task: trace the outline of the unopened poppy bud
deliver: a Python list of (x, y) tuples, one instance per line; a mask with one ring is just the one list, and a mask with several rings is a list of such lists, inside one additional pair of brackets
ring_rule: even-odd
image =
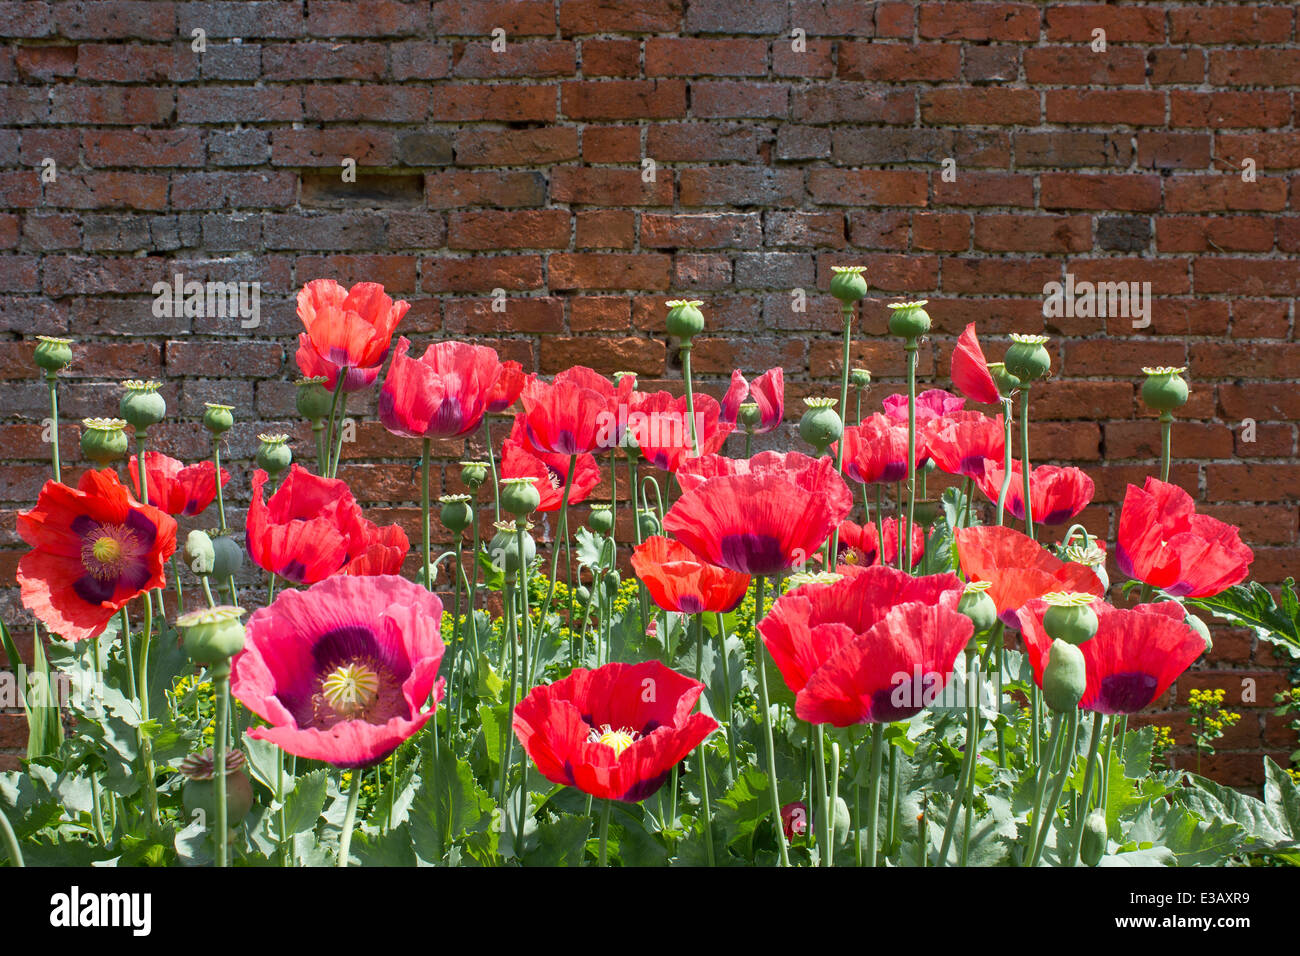
[(454, 533), (459, 534), (472, 525), (474, 518), (474, 513), (469, 495), (445, 495), (438, 498), (441, 504), (440, 519), (444, 526)]
[(274, 479), (287, 470), (292, 462), (292, 450), (288, 447), (289, 436), (284, 434), (262, 434), (258, 436), (261, 443), (256, 454), (256, 461), (259, 467), (264, 470)]
[(1011, 334), (1012, 343), (1007, 350), (1004, 363), (1007, 371), (1018, 379), (1022, 385), (1028, 385), (1037, 380), (1044, 377), (1050, 372), (1051, 360), (1049, 353), (1044, 346), (1049, 341), (1048, 336)]
[(799, 431), (801, 438), (814, 448), (819, 456), (825, 453), (829, 446), (841, 438), (843, 431), (843, 424), (834, 407), (838, 403), (836, 398), (804, 398), (807, 409), (799, 422)]
[(1180, 376), (1186, 371), (1186, 367), (1145, 367), (1141, 370), (1147, 376), (1141, 388), (1141, 395), (1144, 403), (1154, 410), (1164, 413), (1170, 413), (1187, 402), (1189, 395), (1188, 383)]
[(72, 343), (71, 339), (43, 336), (37, 336), (38, 343), (35, 349), (34, 358), (36, 365), (46, 371), (49, 376), (61, 370), (71, 363), (73, 356), (71, 347)]
[(195, 529), (189, 532), (186, 538), (184, 549), (185, 560), (193, 573), (200, 576), (211, 575), (215, 562), (215, 550), (212, 538), (204, 531)]
[(531, 478), (508, 478), (500, 480), (500, 493), (501, 507), (508, 513), (518, 517), (528, 515), (537, 509), (541, 501), (540, 495)]
[(119, 410), (122, 418), (132, 425), (138, 434), (145, 432), (149, 426), (159, 423), (165, 418), (167, 409), (165, 399), (158, 393), (161, 383), (154, 381), (129, 380), (122, 383), (126, 391), (120, 402)]
[[(180, 765), (180, 772), (185, 778), (181, 793), (183, 807), (189, 820), (200, 814), (209, 826), (216, 822), (215, 759), (213, 748), (208, 747), (204, 751), (187, 756)], [(241, 822), (251, 809), (254, 798), (251, 782), (245, 769), (245, 757), (241, 750), (231, 749), (226, 752), (226, 786), (227, 826), (234, 828)]]
[(1005, 363), (1001, 362), (988, 363), (988, 369), (998, 391), (1003, 398), (1009, 397), (1022, 386), (1020, 380), (1007, 371)]
[(846, 305), (850, 305), (864, 298), (868, 293), (868, 284), (864, 277), (865, 266), (833, 266), (830, 287), (830, 294)]
[(582, 585), (578, 585), (574, 590), (574, 595), (578, 604), (585, 606), (591, 599), (591, 593), (590, 589)]
[(705, 322), (699, 307), (703, 303), (698, 300), (671, 300), (666, 303), (669, 309), (666, 319), (666, 329), (669, 335), (679, 338), (684, 346), (689, 346), (692, 339), (703, 331)]
[(202, 419), (205, 428), (215, 436), (223, 433), (233, 427), (233, 406), (211, 403), (205, 403), (205, 411)]
[(974, 626), (975, 633), (983, 633), (992, 629), (998, 619), (996, 606), (988, 594), (991, 583), (986, 581), (976, 581), (966, 584), (956, 609), (971, 620)]
[(1085, 593), (1054, 592), (1045, 595), (1043, 599), (1049, 606), (1044, 613), (1043, 626), (1049, 637), (1076, 645), (1084, 643), (1096, 635), (1099, 624), (1097, 616), (1091, 605), (1095, 599), (1093, 595)]
[(1213, 646), (1210, 630), (1204, 621), (1196, 615), (1191, 614), (1187, 614), (1185, 618), (1185, 623), (1203, 639), (1205, 643), (1205, 649), (1203, 653), (1208, 654), (1212, 652)]
[(635, 388), (637, 381), (637, 372), (621, 370), (613, 373), (612, 376), (615, 385), (621, 385), (624, 378), (630, 377), (632, 382), (632, 387)]
[(185, 651), (194, 662), (203, 665), (213, 665), (227, 660), (244, 648), (245, 630), (240, 620), (244, 612), (242, 608), (226, 605), (206, 608), (180, 615), (176, 620), (176, 625), (181, 631)]
[(241, 567), (243, 562), (244, 550), (236, 540), (227, 534), (221, 534), (214, 531), (212, 536), (215, 558), (212, 574), (220, 580), (225, 580), (236, 574)]
[(459, 463), (461, 468), (461, 481), (472, 490), (477, 490), (486, 479), (488, 471), (487, 463), (475, 461), (463, 461)]
[(124, 430), (127, 424), (126, 420), (105, 418), (89, 418), (82, 421), (83, 429), (80, 441), (81, 448), (84, 456), (97, 465), (103, 466), (122, 459), (127, 455), (129, 440)]
[(611, 505), (592, 505), (588, 521), (589, 527), (594, 531), (600, 534), (608, 534), (613, 527), (614, 519)]
[(854, 387), (860, 389), (865, 389), (870, 385), (871, 379), (871, 375), (870, 371), (860, 368), (853, 368), (850, 373), (850, 384)]
[(753, 402), (745, 402), (740, 405), (737, 414), (737, 422), (743, 427), (747, 429), (752, 429), (758, 426), (761, 422), (761, 412), (757, 403)]
[(516, 575), (530, 564), (536, 556), (536, 544), (531, 535), (525, 532), (523, 536), (522, 562), (520, 558), (517, 530), (512, 525), (502, 522), (496, 525), (498, 530), (489, 543), (489, 554), (493, 567), (509, 575)]
[(1083, 863), (1088, 866), (1096, 866), (1105, 854), (1108, 842), (1108, 831), (1105, 813), (1100, 809), (1094, 809), (1085, 818), (1080, 846), (1080, 856)]
[(1087, 683), (1086, 663), (1083, 653), (1077, 646), (1057, 638), (1050, 647), (1048, 660), (1044, 669), (1042, 681), (1043, 698), (1049, 708), (1056, 712), (1068, 712), (1076, 709), (1086, 691)]
[(660, 534), (662, 529), (657, 515), (653, 511), (646, 509), (642, 509), (638, 515), (638, 522), (640, 533), (643, 539)]
[(607, 596), (612, 598), (617, 594), (621, 585), (621, 578), (619, 574), (616, 570), (611, 570), (601, 578), (601, 582)]
[(332, 395), (324, 386), (328, 379), (322, 376), (301, 379), (297, 381), (296, 406), (299, 414), (313, 423), (320, 422), (328, 416), (332, 403)]
[(889, 329), (891, 333), (911, 342), (926, 334), (930, 330), (931, 320), (925, 309), (926, 299), (911, 302), (893, 303), (888, 306), (892, 311), (889, 320)]

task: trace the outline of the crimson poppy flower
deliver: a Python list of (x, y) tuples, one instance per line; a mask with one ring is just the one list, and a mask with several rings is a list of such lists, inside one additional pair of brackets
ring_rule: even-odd
[[(216, 496), (215, 465), (210, 460), (188, 465), (156, 451), (146, 451), (145, 456), (148, 503), (156, 506), (171, 515), (194, 516), (205, 510)], [(137, 456), (131, 456), (129, 460), (129, 473), (135, 495), (139, 498), (139, 468)], [(224, 488), (231, 476), (226, 469), (221, 468), (221, 483)]]
[[(921, 425), (964, 409), (965, 399), (941, 389), (930, 389), (916, 395), (916, 419), (919, 429)], [(896, 393), (883, 399), (882, 404), (885, 414), (894, 421), (906, 425), (909, 419), (908, 406), (908, 398), (906, 394)]]
[(710, 612), (727, 613), (735, 609), (743, 599), (751, 582), (748, 575), (703, 562), (684, 544), (656, 534), (648, 538), (633, 550), (631, 561), (634, 572), (643, 582), (656, 605), (665, 610), (689, 614)]
[(578, 667), (567, 677), (552, 684), (536, 686), (514, 709), (513, 730), (539, 771), (551, 782), (575, 787), (593, 797), (639, 803), (658, 791), (676, 766), (719, 726), (715, 719), (692, 710), (705, 687), (653, 660), (638, 664), (611, 663), (592, 671)]
[(760, 375), (752, 384), (747, 382), (740, 369), (733, 371), (729, 387), (722, 402), (722, 421), (735, 426), (740, 406), (749, 397), (759, 406), (760, 423), (753, 429), (753, 434), (764, 434), (773, 430), (781, 423), (784, 413), (784, 368), (776, 367)]
[[(1087, 688), (1079, 708), (1105, 714), (1134, 714), (1152, 704), (1205, 650), (1205, 640), (1185, 623), (1185, 612), (1177, 602), (1164, 601), (1123, 610), (1097, 600), (1089, 606), (1097, 613), (1098, 629), (1094, 637), (1078, 646), (1086, 660)], [(1029, 602), (1018, 612), (1026, 650), (1037, 683), (1041, 688), (1044, 668), (1053, 642), (1043, 627), (1042, 619), (1048, 604), (1038, 599)]]
[(676, 472), (686, 460), (704, 454), (716, 454), (735, 427), (721, 420), (721, 410), (718, 402), (710, 396), (702, 394), (694, 395), (695, 436), (700, 448), (693, 452), (690, 446), (691, 433), (690, 410), (686, 397), (674, 398), (667, 390), (653, 393), (639, 393), (634, 395), (627, 418), (626, 434), (635, 441), (643, 458), (663, 471)]
[[(839, 543), (842, 562), (855, 565), (872, 565), (881, 563), (878, 531), (874, 523), (868, 522), (862, 526), (847, 520), (839, 524)], [(885, 542), (884, 553), (884, 563), (896, 567), (899, 558), (898, 547), (900, 536), (898, 519), (891, 517), (882, 522)], [(925, 534), (921, 525), (913, 522), (912, 529), (913, 552), (912, 567), (918, 566), (924, 556)]]
[(932, 420), (926, 427), (924, 442), (927, 454), (933, 459), (938, 469), (948, 474), (964, 476), (978, 481), (984, 478), (986, 461), (1003, 462), (1005, 453), (1005, 430), (1003, 417), (990, 418), (978, 412), (959, 411), (939, 419)]
[[(510, 435), (503, 445), (501, 468), (501, 478), (531, 478), (542, 499), (536, 510), (543, 512), (557, 512), (563, 501), (563, 488), (568, 475), (570, 456), (548, 452), (536, 452), (528, 443), (522, 416), (516, 416)], [(568, 503), (575, 504), (585, 501), (601, 480), (600, 468), (592, 454), (579, 454), (576, 458), (573, 478)]]
[(1118, 527), (1116, 558), (1120, 569), (1128, 576), (1177, 597), (1203, 597), (1215, 595), (1245, 579), (1254, 556), (1253, 551), (1242, 542), (1237, 527), (1207, 516), (1197, 514), (1192, 497), (1180, 487), (1148, 477), (1143, 488), (1127, 487)]
[(749, 472), (719, 475), (699, 483), (680, 497), (665, 516), (662, 526), (707, 562), (750, 575), (782, 574), (804, 564), (852, 509), (852, 494), (828, 455), (817, 460), (795, 452), (754, 457)]
[[(845, 427), (843, 432), (844, 450), (843, 463), (845, 476), (859, 483), (868, 484), (897, 482), (907, 475), (908, 439), (906, 427), (900, 428), (885, 415), (877, 413), (864, 420), (861, 425)], [(918, 440), (916, 468), (922, 465), (922, 444)], [(831, 445), (831, 455), (838, 455), (838, 442)]]
[(1002, 399), (989, 370), (987, 362), (977, 337), (974, 323), (969, 323), (959, 338), (951, 362), (951, 376), (955, 387), (970, 400), (982, 404), (996, 404)]
[(1026, 535), (1007, 527), (997, 526), (976, 526), (956, 530), (954, 534), (962, 573), (969, 582), (986, 581), (991, 585), (987, 592), (997, 608), (1000, 618), (1008, 628), (1017, 629), (1019, 622), (1015, 613), (1028, 601), (1056, 591), (1086, 592), (1099, 598), (1104, 596), (1104, 588), (1096, 573), (1084, 564), (1063, 562)]
[(801, 800), (785, 804), (781, 808), (781, 820), (786, 839), (792, 841), (798, 837), (802, 837), (806, 835), (809, 829), (811, 815), (806, 805)]
[(299, 334), (297, 362), (304, 377), (325, 377), (327, 389), (335, 389), (340, 372), (345, 374), (343, 390), (349, 392), (360, 390), (376, 380), (390, 347), (393, 333), (410, 306), (406, 301), (393, 302), (378, 283), (363, 282), (346, 289), (332, 279), (318, 279), (307, 283), (299, 292), (297, 299), (297, 313), (307, 332)]
[(263, 502), (263, 488), (269, 476), (259, 468), (254, 474), (251, 500), (246, 523), (246, 546), (253, 561), (265, 570), (298, 584), (313, 584), (344, 569), (352, 561), (363, 558), (349, 573), (362, 574), (399, 567), (410, 547), (404, 532), (379, 528), (364, 518), (345, 481), (318, 476), (291, 464), (288, 475), (267, 502)]
[(842, 727), (865, 722), (891, 722), (912, 716), (934, 701), (951, 676), (957, 658), (973, 635), (972, 621), (956, 609), (963, 587), (953, 573), (919, 577), (888, 567), (874, 566), (830, 584), (808, 584), (782, 596), (757, 626), (766, 647), (795, 698), (795, 714), (802, 720)]
[[(1044, 525), (1057, 525), (1066, 523), (1076, 516), (1091, 502), (1094, 492), (1094, 481), (1079, 468), (1042, 465), (1034, 468), (1031, 474), (1030, 487), (1034, 523)], [(1005, 472), (1000, 461), (986, 460), (983, 475), (975, 477), (978, 487), (993, 503), (998, 500)], [(1021, 461), (1012, 460), (1012, 476), (1004, 506), (1016, 519), (1024, 520), (1023, 485)]]
[(390, 432), (406, 437), (429, 438), (459, 438), (477, 430), (483, 419), (488, 401), (501, 375), (501, 364), (495, 351), (488, 347), (448, 341), (430, 344), (419, 360), (407, 357), (411, 342), (401, 336), (379, 396), (378, 411), (381, 421)]
[(380, 762), (426, 725), (442, 697), (444, 682), (436, 676), (445, 650), (440, 634), (443, 607), (439, 598), (423, 587), (396, 576), (342, 577), (328, 578), (303, 591), (284, 589), (271, 604), (254, 612), (247, 625), (244, 650), (233, 659), (231, 694), (271, 725), (250, 728), (250, 737), (269, 741), (290, 754), (346, 768), (367, 768)]
[(19, 560), (17, 576), (23, 605), (52, 632), (71, 642), (97, 637), (123, 605), (144, 592), (165, 585), (165, 562), (176, 550), (177, 522), (161, 509), (135, 501), (111, 469), (84, 472), (76, 489), (48, 480), (41, 490), (34, 508), (17, 516), (17, 532), (32, 549)]
[(519, 362), (511, 360), (501, 362), (501, 371), (495, 384), (489, 393), (486, 408), (487, 414), (499, 414), (514, 404), (527, 381), (535, 376), (525, 375)]
[(633, 376), (625, 376), (616, 387), (607, 379), (587, 367), (577, 366), (557, 374), (551, 384), (535, 379), (526, 382), (520, 394), (524, 412), (524, 427), (528, 441), (534, 450), (566, 455), (590, 453), (597, 449), (616, 447), (622, 436), (623, 425), (620, 421), (620, 405), (627, 407), (635, 384)]

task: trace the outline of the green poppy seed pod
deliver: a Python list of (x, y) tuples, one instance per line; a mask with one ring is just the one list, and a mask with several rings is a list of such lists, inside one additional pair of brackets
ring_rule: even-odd
[(484, 482), (488, 473), (488, 466), (486, 462), (470, 461), (463, 461), (459, 463), (461, 470), (461, 481), (472, 490), (477, 490)]
[(968, 617), (974, 625), (974, 629), (977, 634), (990, 631), (998, 621), (997, 607), (987, 593), (991, 582), (971, 582), (966, 585), (958, 604), (958, 611)]
[[(185, 778), (181, 793), (182, 803), (188, 821), (193, 821), (198, 814), (210, 826), (216, 819), (215, 759), (213, 748), (209, 747), (201, 753), (191, 754), (181, 763), (180, 772)], [(241, 751), (231, 748), (226, 755), (226, 791), (227, 825), (232, 828), (238, 826), (252, 808), (254, 797), (251, 781), (244, 768), (245, 758)]]
[(129, 440), (124, 430), (128, 422), (122, 419), (91, 418), (82, 420), (83, 428), (80, 440), (81, 448), (84, 456), (97, 465), (102, 466), (110, 464), (126, 457), (129, 445)]
[(680, 339), (684, 345), (688, 345), (692, 339), (703, 331), (705, 322), (699, 307), (703, 303), (698, 300), (672, 300), (666, 303), (669, 308), (666, 319), (666, 327), (668, 334)]
[(1109, 579), (1105, 564), (1106, 560), (1106, 552), (1096, 545), (1089, 543), (1070, 544), (1065, 548), (1064, 555), (1066, 561), (1085, 565), (1095, 573), (1102, 585), (1103, 594), (1109, 590)]
[(892, 310), (889, 320), (889, 329), (891, 333), (904, 339), (910, 343), (924, 335), (930, 330), (931, 320), (925, 309), (926, 299), (912, 302), (894, 303), (887, 306)]
[(850, 373), (850, 383), (854, 388), (861, 389), (867, 388), (871, 382), (871, 374), (868, 370), (860, 368), (853, 368)]
[(245, 629), (240, 619), (244, 613), (242, 608), (226, 605), (206, 608), (183, 614), (176, 619), (176, 625), (181, 630), (184, 648), (191, 660), (200, 665), (214, 665), (227, 660), (243, 649), (245, 640)]
[(916, 499), (914, 507), (914, 519), (917, 526), (924, 528), (934, 524), (942, 506), (938, 499), (929, 498), (927, 499)]
[(621, 584), (621, 577), (617, 571), (612, 570), (602, 577), (601, 582), (608, 597), (614, 597), (619, 591)]
[(321, 421), (327, 417), (332, 405), (332, 395), (323, 385), (329, 380), (323, 376), (297, 380), (296, 406), (299, 413), (304, 418), (314, 423)]
[(1098, 618), (1091, 605), (1094, 599), (1092, 594), (1056, 592), (1043, 596), (1049, 606), (1044, 613), (1043, 626), (1049, 637), (1076, 645), (1083, 644), (1097, 634)]
[(834, 407), (837, 403), (836, 398), (808, 398), (804, 400), (807, 408), (799, 423), (799, 431), (801, 438), (814, 448), (819, 456), (825, 453), (828, 447), (839, 439), (843, 432), (843, 423)]
[(1141, 370), (1147, 376), (1141, 388), (1141, 395), (1145, 404), (1154, 410), (1164, 413), (1169, 413), (1185, 404), (1188, 400), (1189, 392), (1188, 384), (1180, 375), (1186, 371), (1186, 367), (1145, 367)]
[(212, 574), (220, 580), (226, 580), (238, 572), (243, 562), (244, 550), (234, 538), (226, 534), (218, 534), (214, 530), (212, 540), (215, 557)]
[(830, 285), (830, 294), (846, 305), (850, 305), (863, 299), (868, 293), (868, 284), (863, 275), (866, 266), (837, 266), (832, 268), (832, 277)]
[(1085, 819), (1080, 845), (1080, 856), (1083, 863), (1088, 867), (1096, 866), (1105, 854), (1108, 842), (1108, 831), (1105, 813), (1100, 809), (1093, 809)]
[(591, 509), (588, 521), (589, 527), (594, 531), (600, 534), (609, 534), (613, 527), (614, 521), (613, 511), (609, 505), (594, 505)]
[(531, 535), (526, 532), (523, 536), (523, 559), (521, 563), (517, 533), (514, 527), (503, 522), (496, 526), (498, 530), (489, 543), (489, 554), (493, 567), (509, 575), (516, 575), (536, 558), (536, 544)]
[(256, 461), (259, 467), (266, 471), (272, 478), (276, 478), (290, 467), (293, 458), (292, 451), (288, 445), (289, 436), (282, 434), (263, 434), (258, 436), (261, 443), (256, 454)]
[(210, 575), (214, 568), (216, 557), (214, 543), (211, 537), (203, 531), (195, 529), (189, 532), (184, 545), (184, 557), (192, 572), (200, 576)]
[(38, 342), (34, 354), (34, 360), (37, 366), (46, 371), (47, 375), (52, 375), (66, 367), (73, 359), (71, 339), (42, 336), (37, 336)]
[(122, 383), (126, 391), (121, 400), (119, 408), (121, 417), (135, 428), (137, 433), (143, 433), (152, 425), (160, 422), (165, 418), (167, 409), (165, 399), (158, 393), (161, 383), (153, 381), (128, 380)]
[(638, 518), (639, 529), (643, 540), (648, 537), (660, 534), (662, 529), (657, 515), (652, 510), (640, 510)]
[(203, 417), (203, 423), (205, 428), (214, 435), (219, 435), (233, 427), (233, 406), (211, 403), (205, 403), (205, 411)]
[(1049, 341), (1048, 336), (1011, 334), (1012, 343), (1007, 349), (1004, 360), (1006, 370), (1018, 379), (1022, 385), (1028, 385), (1037, 380), (1044, 377), (1050, 372), (1051, 360), (1049, 353), (1044, 346)]
[(1086, 690), (1087, 685), (1086, 662), (1082, 652), (1077, 646), (1056, 638), (1051, 646), (1048, 661), (1044, 669), (1042, 680), (1043, 699), (1054, 712), (1068, 712), (1076, 709)]
[(737, 414), (737, 421), (744, 429), (751, 430), (757, 427), (761, 422), (761, 412), (757, 403), (751, 402), (745, 402), (740, 405)]
[(445, 495), (438, 498), (441, 504), (440, 521), (449, 530), (458, 535), (473, 524), (474, 514), (469, 495)]
[(583, 585), (579, 585), (574, 590), (574, 595), (577, 602), (580, 606), (585, 606), (591, 599), (591, 593), (590, 589)]
[(1203, 639), (1205, 643), (1205, 649), (1203, 653), (1208, 654), (1212, 652), (1213, 646), (1210, 630), (1204, 621), (1196, 615), (1187, 614), (1185, 618), (1185, 623)]
[(500, 481), (500, 493), (501, 507), (508, 513), (517, 517), (525, 516), (536, 510), (541, 501), (540, 495), (531, 478), (507, 478)]
[(988, 369), (998, 391), (1003, 398), (1010, 397), (1015, 391), (1021, 387), (1021, 382), (1013, 375), (1007, 371), (1005, 363), (1001, 362), (988, 363)]

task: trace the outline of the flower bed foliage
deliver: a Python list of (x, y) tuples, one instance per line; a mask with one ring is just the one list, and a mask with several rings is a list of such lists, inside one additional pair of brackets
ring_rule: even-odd
[[(1168, 733), (1127, 727), (1209, 648), (1209, 631), (1194, 609), (1243, 625), (1300, 659), (1300, 613), (1290, 584), (1277, 599), (1246, 578), (1253, 556), (1233, 527), (1198, 513), (1189, 494), (1168, 483), (1171, 419), (1189, 393), (1182, 369), (1147, 369), (1141, 395), (1161, 415), (1163, 471), (1127, 491), (1113, 553), (1126, 582), (1108, 582), (1105, 543), (1072, 522), (1094, 494), (1083, 471), (1031, 462), (1032, 387), (1052, 369), (1045, 337), (1013, 335), (1002, 363), (988, 363), (972, 325), (959, 338), (950, 363), (957, 393), (916, 390), (916, 347), (931, 327), (924, 301), (889, 305), (888, 328), (907, 356), (907, 389), (864, 418), (870, 372), (847, 366), (865, 284), (860, 268), (842, 268), (830, 285), (845, 318), (840, 395), (808, 400), (798, 430), (809, 451), (751, 453), (751, 441), (784, 419), (784, 373), (775, 368), (749, 382), (738, 369), (722, 400), (694, 391), (689, 356), (706, 323), (698, 301), (670, 302), (666, 329), (681, 345), (686, 395), (638, 392), (633, 374), (611, 380), (579, 366), (544, 381), (479, 345), (438, 341), (418, 357), (398, 329), (406, 308), (373, 283), (310, 282), (299, 295), (299, 410), (314, 426), (314, 468), (297, 463), (285, 436), (264, 435), (242, 538), (228, 527), (219, 450), (238, 410), (209, 405), (212, 460), (183, 465), (149, 448), (149, 430), (167, 415), (156, 383), (126, 382), (118, 419), (86, 420), (80, 450), (92, 464), (75, 489), (62, 483), (56, 427), (51, 479), (17, 527), (29, 547), (18, 570), (23, 603), (37, 620), (29, 687), (72, 691), (25, 696), (31, 738), (23, 771), (0, 775), (0, 858), (10, 865), (525, 865), (1114, 866), (1300, 863), (1300, 789), (1293, 774), (1268, 761), (1263, 800), (1159, 763)], [(380, 421), (421, 463), (422, 527), (418, 581), (399, 576), (412, 544), (401, 527), (370, 522), (337, 474), (348, 395), (377, 386)], [(432, 440), (483, 436), (486, 456), (457, 466), (469, 494), (430, 499)], [(44, 338), (36, 349), (57, 423), (58, 372), (72, 359), (72, 342)], [(1232, 723), (1221, 698), (1194, 698), (1198, 752)], [(265, 573), (266, 595), (251, 612), (236, 605), (235, 575), (246, 557)], [(176, 520), (212, 508), (220, 528), (181, 535)], [(456, 536), (450, 551), (431, 553), (432, 520)], [(512, 415), (510, 438), (492, 447), (490, 416)], [(181, 559), (202, 585), (185, 613)], [(604, 477), (616, 491), (607, 502), (591, 500)], [(927, 475), (956, 481), (929, 497)], [(1279, 714), (1295, 713), (1295, 694), (1279, 697)]]

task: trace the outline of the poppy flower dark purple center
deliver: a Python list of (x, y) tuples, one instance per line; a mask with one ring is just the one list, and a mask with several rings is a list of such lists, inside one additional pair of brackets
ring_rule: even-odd
[(780, 540), (768, 535), (747, 532), (723, 536), (719, 542), (721, 563), (724, 567), (752, 575), (772, 575), (786, 571), (790, 566), (789, 558), (783, 551)]
[(145, 557), (152, 547), (157, 534), (157, 526), (140, 511), (130, 510), (122, 524), (98, 522), (86, 515), (77, 516), (71, 523), (71, 529), (82, 541), (81, 558), (85, 573), (73, 583), (73, 590), (84, 600), (91, 603), (109, 602), (120, 586), (132, 591), (142, 589), (151, 576)]
[(1105, 712), (1112, 713), (1134, 713), (1141, 710), (1152, 701), (1158, 682), (1157, 677), (1145, 672), (1121, 672), (1104, 677), (1100, 683), (1097, 702), (1097, 707)]

